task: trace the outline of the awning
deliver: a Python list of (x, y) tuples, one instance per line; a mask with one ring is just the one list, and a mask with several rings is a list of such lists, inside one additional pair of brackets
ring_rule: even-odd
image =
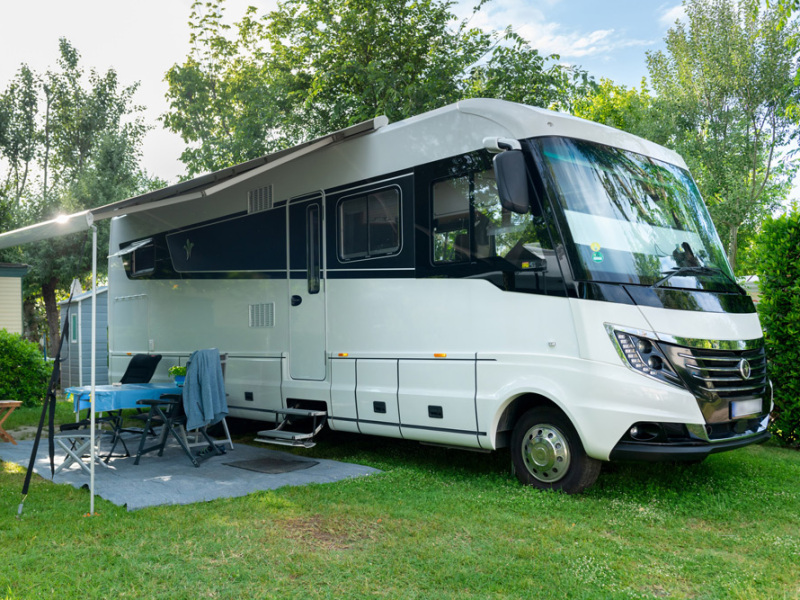
[(62, 216), (55, 219), (0, 234), (0, 249), (16, 246), (77, 232), (84, 231), (90, 227), (94, 220), (93, 214), (89, 210), (66, 216)]
[(311, 141), (228, 168), (125, 200), (0, 234), (0, 249), (17, 246), (50, 238), (86, 230), (96, 221), (189, 201), (210, 196), (231, 186), (261, 174), (271, 169), (336, 143), (372, 132), (388, 124), (388, 117), (380, 116)]

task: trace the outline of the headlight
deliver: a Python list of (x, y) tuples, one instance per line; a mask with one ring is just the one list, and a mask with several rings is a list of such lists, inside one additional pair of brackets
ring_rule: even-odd
[(607, 330), (620, 356), (628, 367), (637, 372), (670, 384), (684, 387), (682, 382), (666, 355), (661, 349), (658, 342), (640, 332), (636, 334), (606, 325)]

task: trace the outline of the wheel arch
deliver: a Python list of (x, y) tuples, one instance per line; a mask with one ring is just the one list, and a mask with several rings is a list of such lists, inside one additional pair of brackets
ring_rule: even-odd
[(529, 392), (521, 394), (510, 400), (501, 412), (495, 430), (495, 444), (496, 448), (508, 447), (510, 443), (511, 434), (518, 419), (529, 410), (534, 408), (547, 406), (555, 408), (560, 412), (575, 425), (569, 414), (564, 411), (562, 407), (551, 399), (541, 394)]

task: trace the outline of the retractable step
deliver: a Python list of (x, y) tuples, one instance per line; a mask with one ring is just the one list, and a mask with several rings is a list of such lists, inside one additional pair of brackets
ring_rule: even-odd
[[(283, 418), (276, 428), (258, 432), (258, 436), (254, 441), (265, 443), (289, 446), (310, 448), (315, 445), (313, 439), (321, 430), (325, 423), (326, 411), (292, 408), (271, 410), (278, 416)], [(307, 424), (310, 419), (310, 431), (291, 431), (285, 428), (289, 425), (298, 425)]]

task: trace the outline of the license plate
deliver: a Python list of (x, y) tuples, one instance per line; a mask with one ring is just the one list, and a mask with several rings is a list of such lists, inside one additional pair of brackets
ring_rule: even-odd
[(758, 398), (756, 399), (744, 400), (731, 402), (731, 418), (735, 419), (758, 414), (762, 412), (762, 399)]

